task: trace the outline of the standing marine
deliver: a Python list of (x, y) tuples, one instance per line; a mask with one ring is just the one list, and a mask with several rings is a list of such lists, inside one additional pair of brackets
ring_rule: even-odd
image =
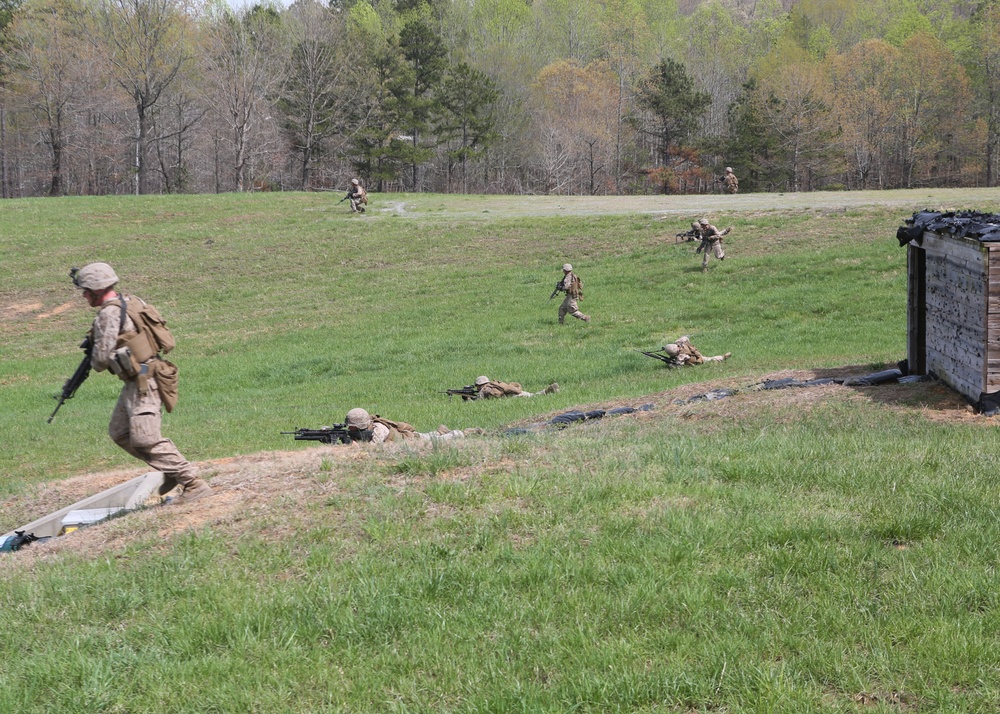
[(185, 459), (171, 440), (162, 436), (162, 406), (171, 412), (176, 400), (177, 367), (161, 357), (166, 325), (155, 308), (136, 297), (118, 293), (114, 288), (120, 280), (111, 266), (101, 261), (71, 271), (72, 280), (90, 306), (99, 309), (90, 329), (91, 367), (98, 372), (109, 370), (124, 382), (118, 400), (112, 413), (108, 429), (110, 437), (123, 450), (164, 474), (164, 483), (160, 490), (161, 496), (179, 485), (183, 490), (176, 502), (184, 504), (210, 494), (211, 487), (198, 476), (198, 469)]
[(584, 314), (579, 310), (578, 301), (583, 299), (582, 281), (573, 271), (572, 265), (568, 263), (562, 266), (564, 276), (557, 284), (552, 296), (561, 291), (565, 292), (566, 296), (559, 308), (558, 322), (563, 325), (567, 314), (589, 323), (591, 320), (590, 316)]
[(731, 167), (725, 167), (725, 173), (721, 180), (726, 191), (731, 194), (737, 193), (739, 188), (739, 182)]

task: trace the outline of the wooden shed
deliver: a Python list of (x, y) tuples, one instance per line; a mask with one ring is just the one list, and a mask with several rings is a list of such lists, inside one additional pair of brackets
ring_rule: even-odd
[(981, 411), (995, 413), (1000, 406), (1000, 216), (976, 212), (944, 212), (922, 211), (914, 214), (897, 232), (899, 243), (907, 248), (907, 368), (910, 374), (930, 375), (947, 384), (965, 397)]

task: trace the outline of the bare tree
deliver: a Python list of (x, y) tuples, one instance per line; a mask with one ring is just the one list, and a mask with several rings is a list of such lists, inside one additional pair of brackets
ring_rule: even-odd
[(595, 62), (583, 67), (574, 62), (560, 61), (546, 67), (539, 74), (533, 87), (533, 116), (538, 135), (538, 150), (543, 163), (547, 193), (598, 193), (598, 175), (605, 174), (614, 188), (617, 145), (615, 140), (618, 117), (617, 76), (604, 62)]
[[(301, 188), (309, 189), (313, 166), (325, 152), (335, 152), (343, 147), (349, 139), (347, 120), (351, 107), (360, 100), (362, 85), (351, 81), (352, 70), (342, 15), (312, 0), (300, 0), (289, 9), (290, 27), (293, 43), (287, 79), (281, 91), (278, 107), (282, 115), (282, 126), (297, 156)], [(338, 140), (335, 146), (328, 145), (335, 136)]]
[(276, 97), (285, 77), (285, 34), (280, 15), (272, 8), (257, 5), (248, 10), (234, 11), (228, 7), (220, 10), (209, 19), (202, 65), (205, 82), (206, 99), (230, 131), (233, 190), (242, 192), (251, 187), (250, 160), (258, 121), (270, 119), (271, 100)]
[(186, 44), (188, 32), (188, 17), (182, 11), (178, 0), (102, 0), (97, 13), (98, 36), (103, 43), (112, 70), (113, 80), (130, 98), (135, 112), (134, 155), (136, 179), (135, 192), (142, 195), (148, 192), (149, 165), (147, 159), (152, 110), (160, 100), (165, 90), (174, 82), (182, 68), (191, 58)]
[(48, 150), (50, 158), (48, 195), (53, 196), (64, 194), (64, 156), (67, 148), (69, 127), (74, 104), (87, 89), (76, 70), (82, 64), (89, 67), (87, 47), (71, 23), (73, 9), (66, 4), (55, 2), (45, 5), (31, 5), (19, 13), (9, 29), (10, 35), (4, 58), (10, 70), (8, 90), (28, 110), (35, 121), (42, 143)]

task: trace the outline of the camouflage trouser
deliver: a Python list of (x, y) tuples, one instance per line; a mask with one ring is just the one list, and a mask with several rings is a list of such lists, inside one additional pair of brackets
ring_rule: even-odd
[(445, 433), (435, 432), (422, 433), (417, 431), (417, 436), (422, 440), (448, 440), (464, 438), (464, 432), (460, 430), (451, 430)]
[(351, 198), (350, 200), (351, 208), (353, 212), (364, 212), (365, 208), (363, 204), (362, 205), (360, 196), (358, 199)]
[(198, 470), (183, 457), (173, 442), (161, 436), (161, 401), (155, 379), (149, 378), (147, 385), (147, 394), (139, 394), (137, 382), (132, 380), (125, 383), (111, 417), (108, 429), (110, 437), (125, 451), (148, 464), (151, 468), (174, 477), (179, 484), (184, 485), (196, 478)]
[(577, 300), (568, 295), (567, 295), (560, 306), (559, 311), (558, 320), (560, 324), (564, 323), (565, 316), (568, 314), (578, 319), (584, 320), (588, 320), (588, 317), (579, 310)]
[(710, 242), (706, 245), (703, 245), (703, 256), (702, 267), (707, 268), (709, 257), (709, 252), (711, 251), (717, 259), (722, 260), (725, 256), (721, 240), (717, 240), (714, 242)]

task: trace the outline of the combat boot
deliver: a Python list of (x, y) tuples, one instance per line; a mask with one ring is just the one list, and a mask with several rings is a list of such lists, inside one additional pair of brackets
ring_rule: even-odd
[(181, 495), (174, 500), (177, 505), (189, 503), (211, 494), (212, 490), (208, 483), (200, 478), (196, 478), (184, 485), (184, 489)]
[(158, 489), (158, 493), (160, 496), (164, 496), (177, 487), (178, 482), (174, 474), (169, 474), (163, 473), (163, 482)]
[(559, 393), (559, 385), (556, 383), (552, 383), (543, 390), (543, 394)]
[(485, 430), (477, 427), (473, 427), (462, 430), (464, 436), (477, 436), (485, 434)]
[(582, 318), (585, 323), (589, 323), (591, 321), (591, 317), (586, 315)]

